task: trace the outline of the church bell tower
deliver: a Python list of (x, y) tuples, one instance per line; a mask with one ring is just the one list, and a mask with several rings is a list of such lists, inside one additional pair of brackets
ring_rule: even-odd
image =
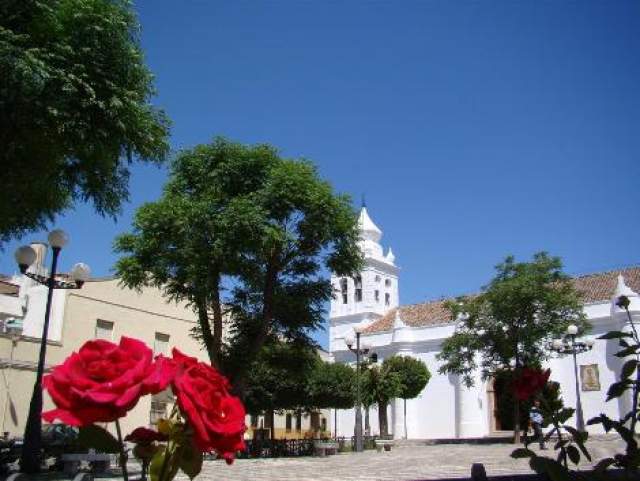
[(330, 351), (345, 350), (344, 337), (353, 331), (353, 327), (361, 323), (365, 324), (383, 316), (388, 311), (398, 306), (399, 302), (398, 287), (398, 268), (395, 264), (395, 257), (390, 247), (386, 253), (380, 243), (382, 232), (371, 219), (364, 205), (360, 212), (358, 220), (359, 236), (359, 246), (364, 256), (364, 265), (362, 270), (355, 278), (339, 277), (332, 273), (331, 279), (334, 295), (330, 307)]

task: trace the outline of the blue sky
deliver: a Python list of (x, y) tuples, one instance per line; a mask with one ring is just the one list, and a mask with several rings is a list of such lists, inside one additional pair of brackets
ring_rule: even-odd
[[(147, 61), (156, 75), (157, 102), (173, 119), (172, 144), (175, 150), (204, 142), (219, 134), (246, 143), (267, 142), (279, 147), (286, 156), (312, 158), (338, 191), (352, 194), (357, 203), (364, 192), (371, 216), (384, 232), (383, 243), (392, 246), (401, 267), (400, 290), (402, 304), (473, 291), (490, 279), (494, 265), (509, 253), (523, 259), (542, 249), (562, 257), (568, 273), (584, 273), (640, 263), (638, 210), (640, 169), (640, 2), (631, 1), (499, 1), (262, 1), (137, 1)], [(90, 264), (95, 275), (108, 275), (115, 259), (110, 246), (115, 235), (128, 229), (135, 207), (158, 196), (167, 171), (149, 166), (135, 166), (131, 180), (131, 200), (117, 221), (97, 217), (88, 206), (79, 206), (54, 224), (68, 230), (72, 239), (62, 258), (63, 268), (80, 259)], [(0, 254), (0, 272), (14, 272), (12, 253), (17, 241)], [(21, 242), (45, 238), (45, 234), (34, 233)], [(326, 334), (316, 336), (325, 345)]]

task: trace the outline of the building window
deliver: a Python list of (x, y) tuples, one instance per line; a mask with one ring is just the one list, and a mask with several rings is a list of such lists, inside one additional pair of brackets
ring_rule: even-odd
[(166, 356), (168, 353), (169, 340), (170, 336), (168, 334), (164, 334), (156, 331), (154, 342), (154, 354), (161, 354)]
[(324, 432), (328, 431), (327, 430), (327, 419), (323, 417), (322, 416), (321, 423), (321, 430)]
[(348, 302), (348, 282), (346, 278), (342, 278), (341, 281), (341, 286), (342, 300), (343, 304), (347, 304)]
[(251, 428), (256, 428), (258, 425), (258, 416), (254, 414), (251, 414), (250, 417), (250, 424)]
[(297, 413), (296, 420), (296, 431), (300, 432), (302, 429), (302, 415), (301, 413)]
[(167, 417), (167, 402), (160, 400), (151, 400), (150, 419), (150, 425), (156, 425), (159, 420)]
[(385, 281), (385, 285), (386, 287), (390, 287), (391, 285), (391, 281), (390, 279), (386, 279)]
[(98, 319), (96, 323), (95, 334), (95, 339), (101, 339), (111, 341), (113, 340), (113, 334), (114, 322), (102, 320)]
[(380, 298), (380, 295), (379, 290), (375, 290), (375, 301), (378, 302), (379, 302)]
[(390, 295), (389, 293), (385, 293), (385, 305), (388, 306), (390, 305)]
[(375, 282), (380, 282), (381, 278), (379, 275), (376, 275), (375, 278)]
[(355, 302), (361, 302), (362, 300), (362, 279), (360, 276), (356, 276), (354, 280), (355, 288)]
[(292, 428), (292, 415), (291, 413), (287, 413), (286, 416), (286, 432), (291, 432)]

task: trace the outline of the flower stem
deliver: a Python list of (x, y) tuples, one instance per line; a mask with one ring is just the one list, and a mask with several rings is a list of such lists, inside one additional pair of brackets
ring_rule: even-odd
[[(632, 396), (632, 413), (630, 429), (633, 436), (635, 436), (636, 426), (638, 415), (638, 404), (640, 393), (640, 367), (636, 365), (636, 380), (633, 385)], [(633, 331), (634, 339), (636, 342), (636, 344), (640, 344), (640, 338), (637, 330), (629, 310), (628, 306), (626, 306), (625, 309), (631, 326)], [(636, 352), (636, 360), (640, 360), (638, 355)]]
[(120, 462), (122, 470), (124, 481), (128, 481), (127, 458), (120, 425), (119, 420), (116, 419), (115, 422), (117, 435), (120, 447)]

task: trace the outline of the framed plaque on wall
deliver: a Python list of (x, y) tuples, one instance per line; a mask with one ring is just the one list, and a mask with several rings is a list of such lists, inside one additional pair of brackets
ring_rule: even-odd
[(580, 375), (581, 387), (582, 391), (600, 391), (601, 389), (599, 378), (599, 370), (597, 364), (591, 364), (587, 365), (580, 365)]

